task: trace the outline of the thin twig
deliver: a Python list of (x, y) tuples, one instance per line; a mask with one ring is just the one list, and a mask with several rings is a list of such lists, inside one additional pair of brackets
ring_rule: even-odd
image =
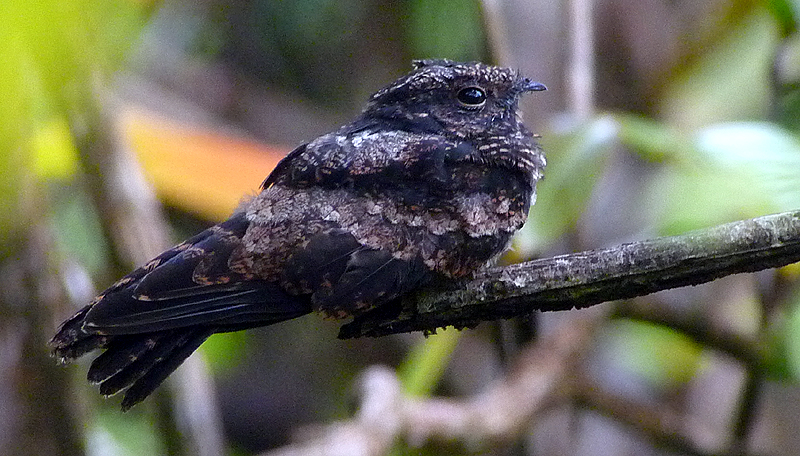
[[(651, 403), (646, 404), (622, 396), (611, 394), (598, 385), (585, 378), (576, 379), (572, 386), (574, 400), (581, 407), (607, 416), (624, 425), (628, 426), (645, 435), (656, 445), (687, 455), (698, 456), (709, 456), (713, 454), (719, 454), (719, 449), (704, 449), (697, 445), (690, 436), (686, 416), (679, 411), (673, 409), (666, 404), (655, 406)], [(692, 422), (691, 426), (698, 426), (697, 422)]]
[(741, 362), (749, 369), (764, 369), (763, 363), (767, 358), (766, 354), (767, 348), (765, 342), (756, 336), (750, 337), (724, 330), (703, 319), (699, 319), (668, 307), (652, 305), (642, 306), (630, 301), (624, 301), (617, 304), (612, 317), (628, 318), (652, 323), (673, 329), (686, 335), (699, 344), (729, 354)]
[(730, 454), (738, 456), (747, 454), (748, 444), (748, 440), (755, 422), (757, 401), (765, 380), (764, 375), (764, 371), (748, 366), (746, 372), (746, 378), (733, 425), (732, 438), (730, 449)]

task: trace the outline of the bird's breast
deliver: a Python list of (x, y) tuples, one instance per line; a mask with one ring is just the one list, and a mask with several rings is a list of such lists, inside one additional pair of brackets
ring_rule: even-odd
[(452, 170), (465, 185), (463, 189), (406, 202), (394, 192), (359, 192), (353, 189), (312, 187), (296, 188), (277, 184), (265, 190), (250, 204), (247, 215), (251, 224), (242, 241), (248, 265), (262, 278), (272, 280), (279, 276), (286, 260), (291, 252), (306, 245), (313, 236), (326, 230), (343, 230), (352, 234), (359, 243), (367, 247), (390, 252), (397, 258), (407, 260), (420, 257), (430, 269), (448, 276), (462, 276), (481, 266), (505, 249), (511, 236), (526, 220), (532, 190), (522, 182), (474, 169)]

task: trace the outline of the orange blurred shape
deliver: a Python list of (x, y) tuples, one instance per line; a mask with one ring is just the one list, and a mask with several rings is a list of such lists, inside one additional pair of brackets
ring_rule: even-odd
[(128, 111), (121, 118), (121, 130), (143, 167), (159, 198), (168, 204), (214, 221), (226, 219), (245, 197), (255, 195), (261, 183), (281, 158), (288, 154), (289, 148), (260, 144), (244, 138), (180, 124), (140, 111)]

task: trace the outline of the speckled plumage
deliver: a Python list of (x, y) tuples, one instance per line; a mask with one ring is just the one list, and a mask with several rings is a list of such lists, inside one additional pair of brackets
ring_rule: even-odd
[(168, 251), (119, 281), (63, 324), (51, 342), (55, 355), (66, 362), (95, 349), (106, 349), (91, 365), (89, 377), (107, 395), (127, 389), (123, 409), (143, 400), (210, 334), (272, 324), (314, 311), (336, 318), (351, 317), (395, 302), (401, 296), (433, 280), (463, 277), (502, 254), (514, 232), (524, 225), (545, 161), (533, 135), (523, 126), (517, 113), (518, 99), (525, 92), (545, 89), (514, 71), (477, 63), (461, 64), (443, 60), (416, 61), (414, 70), (372, 96), (362, 114), (349, 124), (299, 147), (282, 160), (262, 185), (262, 191), (232, 218), (203, 232)]

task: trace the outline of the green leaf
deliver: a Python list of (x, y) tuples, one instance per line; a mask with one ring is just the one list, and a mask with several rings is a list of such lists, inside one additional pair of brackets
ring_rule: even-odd
[(7, 216), (0, 218), (0, 245), (4, 245), (14, 231), (25, 223), (25, 217), (16, 217), (22, 184), (33, 175), (45, 180), (70, 178), (78, 168), (70, 132), (83, 120), (82, 114), (96, 103), (96, 89), (117, 65), (143, 24), (145, 6), (133, 0), (79, 0), (69, 1), (45, 0), (39, 1), (5, 0), (0, 8), (0, 53), (2, 60), (0, 67), (0, 152), (0, 212)]
[(658, 235), (675, 235), (698, 229), (746, 218), (777, 212), (758, 181), (746, 173), (733, 170), (724, 170), (708, 165), (700, 165), (690, 168), (685, 167), (665, 169), (651, 184), (651, 190), (646, 190), (651, 202), (649, 206)]
[(16, 37), (16, 44), (22, 50), (41, 84), (40, 90), (52, 108), (67, 110), (95, 102), (93, 97), (96, 84), (111, 73), (118, 65), (144, 24), (145, 8), (138, 2), (122, 0), (75, 0), (66, 2), (54, 0), (32, 2), (19, 0), (7, 0), (0, 11), (0, 20)]
[(797, 29), (797, 21), (798, 5), (796, 1), (786, 0), (766, 0), (765, 4), (772, 15), (780, 25), (781, 29), (781, 35), (786, 36), (794, 33)]
[[(763, 368), (767, 378), (776, 381), (800, 380), (800, 364), (796, 364), (800, 359), (800, 319), (796, 304), (790, 306), (789, 315), (784, 315), (784, 318), (773, 319), (770, 323), (765, 336), (766, 345), (764, 352)], [(790, 361), (793, 357), (794, 361)]]
[(109, 264), (109, 247), (103, 233), (99, 214), (90, 198), (83, 189), (76, 185), (63, 186), (57, 184), (58, 189), (53, 193), (50, 216), (57, 246), (71, 257), (75, 258), (95, 276), (102, 275)]
[(652, 184), (650, 207), (661, 235), (670, 235), (732, 221), (800, 207), (800, 140), (789, 132), (769, 123), (747, 122), (733, 122), (713, 125), (699, 131), (694, 141), (694, 155), (665, 169)]
[(239, 331), (234, 332), (215, 334), (206, 341), (201, 347), (201, 351), (208, 361), (208, 365), (213, 369), (215, 375), (224, 375), (229, 372), (245, 358), (246, 353), (243, 347), (247, 347), (247, 340), (249, 337), (248, 331)]
[(661, 106), (661, 113), (670, 123), (690, 131), (702, 126), (724, 121), (743, 120), (763, 117), (768, 110), (771, 98), (771, 74), (775, 52), (779, 43), (779, 28), (772, 14), (760, 6), (755, 6), (728, 29), (726, 34), (712, 47), (675, 76), (666, 89)]
[(154, 426), (152, 419), (143, 408), (136, 408), (122, 415), (116, 407), (106, 407), (101, 409), (100, 413), (94, 416), (95, 420), (90, 425), (88, 429), (88, 454), (112, 454), (122, 456), (145, 456), (163, 454), (167, 454), (161, 441), (159, 433)]
[(18, 217), (21, 188), (26, 170), (25, 144), (30, 128), (26, 121), (29, 115), (29, 106), (26, 99), (23, 65), (26, 57), (20, 38), (14, 33), (14, 29), (5, 25), (5, 6), (0, 8), (0, 30), (0, 54), (2, 61), (0, 68), (0, 122), (0, 213), (5, 214), (0, 219), (0, 256), (4, 255), (15, 232), (24, 229), (25, 219)]
[(698, 148), (712, 161), (722, 169), (730, 169), (747, 173), (760, 182), (772, 203), (780, 210), (790, 210), (800, 207), (800, 138), (789, 132), (769, 123), (749, 122), (739, 122), (715, 125), (701, 131), (697, 139)]
[(642, 159), (653, 162), (677, 162), (684, 161), (696, 154), (693, 142), (678, 130), (662, 122), (658, 122), (638, 115), (621, 113), (613, 116), (619, 127), (619, 138), (622, 144), (629, 147), (632, 151), (638, 154)]
[(688, 382), (702, 366), (702, 347), (687, 336), (670, 328), (651, 323), (631, 320), (616, 320), (612, 326), (607, 340), (611, 345), (610, 351), (615, 354), (621, 363), (630, 370), (637, 373), (655, 384), (662, 386), (674, 386)]

